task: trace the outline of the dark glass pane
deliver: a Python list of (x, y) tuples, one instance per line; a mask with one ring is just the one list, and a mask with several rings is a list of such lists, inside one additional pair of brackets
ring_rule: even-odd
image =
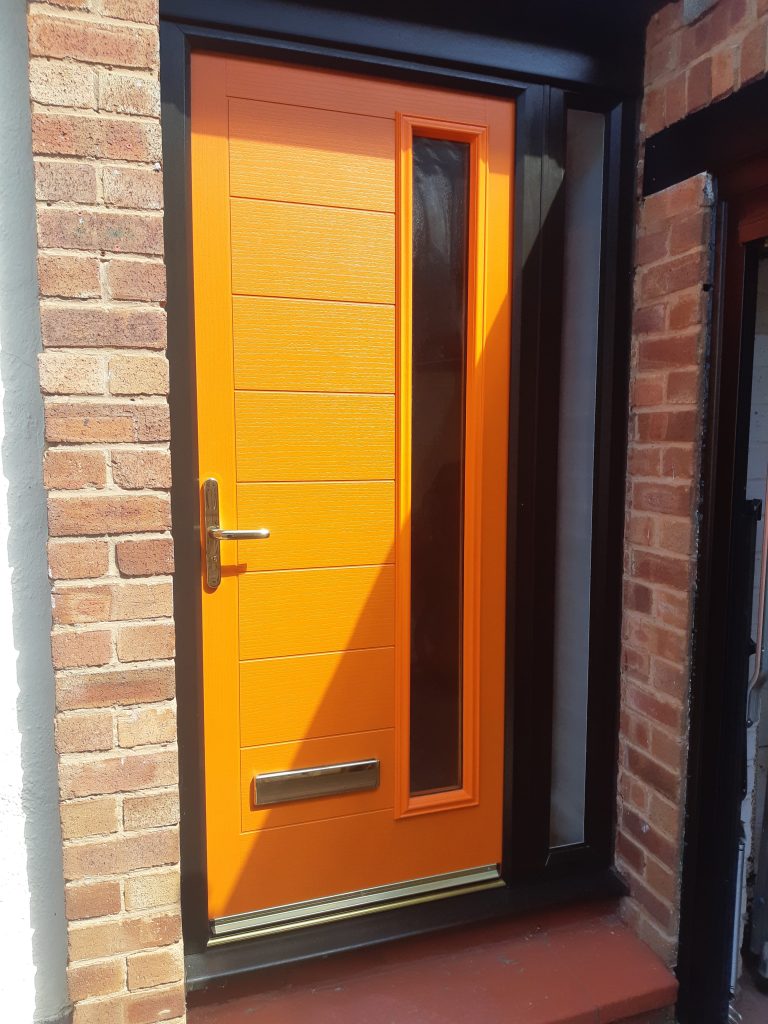
[(417, 137), (413, 138), (412, 429), (410, 780), (412, 794), (459, 788), (462, 781), (462, 638), (464, 445), (468, 262), (469, 146), (465, 143)]

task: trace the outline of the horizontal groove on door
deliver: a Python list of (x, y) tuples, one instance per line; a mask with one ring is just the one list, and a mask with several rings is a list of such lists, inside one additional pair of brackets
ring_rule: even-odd
[(260, 481), (381, 480), (394, 479), (395, 459), (394, 400), (393, 396), (295, 394), (240, 392), (235, 395), (237, 476), (239, 481)]
[(241, 660), (388, 646), (394, 645), (394, 565), (254, 573), (239, 577), (239, 628)]
[[(371, 732), (304, 740), (294, 743), (286, 743), (246, 748), (241, 751), (241, 785), (243, 830), (267, 829), (311, 821), (325, 820), (351, 813), (358, 813), (391, 807), (393, 802), (394, 730), (390, 728)], [(368, 759), (378, 759), (380, 763), (380, 782), (378, 788), (368, 791), (308, 799), (272, 806), (254, 807), (253, 777), (258, 774)]]
[[(446, 118), (446, 91), (442, 90), (391, 82), (382, 90), (380, 81), (350, 74), (324, 72), (319, 76), (316, 71), (299, 67), (278, 66), (267, 62), (254, 62), (233, 57), (226, 60), (226, 90), (228, 96), (301, 106), (311, 110), (335, 110), (382, 118), (391, 121), (395, 110), (417, 110), (424, 117)], [(490, 116), (508, 101), (454, 91), (450, 92), (450, 118), (484, 125)]]
[(239, 483), (237, 489), (238, 526), (246, 528), (258, 521), (271, 530), (268, 541), (238, 541), (238, 565), (248, 571), (386, 564), (394, 561), (394, 481), (329, 482), (311, 482)]
[(394, 214), (322, 207), (301, 206), (257, 200), (231, 199), (232, 285), (234, 294), (389, 303), (394, 302)]
[(374, 649), (243, 662), (240, 666), (240, 737), (242, 746), (254, 746), (394, 727), (394, 647)]
[(393, 121), (347, 113), (250, 100), (232, 99), (229, 104), (230, 154), (230, 189), (232, 197), (249, 198), (391, 212), (395, 209), (393, 139)]
[(234, 366), (236, 389), (257, 390), (393, 393), (395, 384), (395, 341), (394, 306), (243, 296), (234, 296), (233, 303)]

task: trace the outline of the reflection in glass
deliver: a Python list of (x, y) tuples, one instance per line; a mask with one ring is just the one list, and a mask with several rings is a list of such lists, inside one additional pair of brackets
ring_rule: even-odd
[(412, 418), (411, 625), (410, 724), (410, 789), (415, 794), (462, 787), (462, 649), (464, 442), (468, 272), (469, 144), (461, 142), (413, 137)]

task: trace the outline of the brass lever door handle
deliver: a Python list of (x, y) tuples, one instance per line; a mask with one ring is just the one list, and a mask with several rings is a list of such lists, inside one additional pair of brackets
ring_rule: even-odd
[(215, 478), (207, 478), (203, 484), (204, 533), (206, 582), (209, 589), (216, 589), (221, 583), (221, 570), (220, 541), (227, 540), (267, 539), (270, 535), (270, 531), (264, 528), (251, 530), (223, 529), (220, 525), (218, 482)]

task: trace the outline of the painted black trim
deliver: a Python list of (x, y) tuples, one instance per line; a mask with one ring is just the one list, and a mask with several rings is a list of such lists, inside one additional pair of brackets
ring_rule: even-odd
[(506, 11), (495, 4), (481, 2), (468, 11), (460, 11), (459, 6), (392, 2), (385, 5), (366, 4), (365, 13), (338, 5), (333, 10), (314, 3), (296, 3), (284, 0), (196, 0), (160, 0), (160, 18), (192, 24), (209, 29), (234, 29), (298, 43), (302, 47), (310, 44), (459, 68), (536, 82), (639, 94), (642, 84), (644, 8), (650, 9), (653, 4), (636, 2), (617, 22), (624, 32), (606, 32), (607, 10), (600, 18), (593, 1), (574, 19), (571, 5), (564, 4), (559, 16), (546, 16), (553, 0), (528, 5), (537, 9), (535, 18), (515, 12), (524, 6), (520, 1)]
[(734, 919), (738, 847), (746, 752), (746, 708), (751, 598), (754, 564), (753, 514), (745, 501), (755, 323), (758, 245), (740, 245), (729, 197), (721, 195), (717, 209), (712, 338), (708, 365), (707, 408), (703, 442), (701, 518), (692, 661), (689, 748), (678, 975), (680, 983), (678, 1017), (682, 1024), (728, 1024), (731, 939)]
[[(506, 740), (513, 755), (505, 761), (505, 811), (504, 876), (514, 884), (479, 897), (503, 914), (527, 908), (523, 879), (531, 894), (581, 892), (579, 879), (607, 873), (610, 863), (614, 793), (619, 634), (608, 638), (590, 686), (590, 708), (598, 713), (589, 736), (587, 843), (550, 855), (548, 846), (551, 757), (551, 645), (557, 428), (556, 416), (561, 318), (563, 230), (562, 199), (565, 93), (551, 87), (500, 76), (494, 66), (482, 71), (348, 49), (236, 31), (163, 21), (161, 25), (161, 68), (166, 206), (165, 233), (167, 257), (173, 475), (172, 507), (178, 566), (174, 591), (178, 644), (179, 737), (182, 802), (181, 822), (183, 927), (186, 952), (210, 964), (227, 958), (222, 950), (205, 952), (207, 933), (200, 629), (200, 561), (191, 250), (188, 74), (190, 53), (194, 48), (242, 53), (274, 60), (298, 62), (514, 97), (517, 105), (513, 335), (510, 401), (510, 467)], [(608, 119), (604, 277), (601, 294), (601, 387), (607, 387), (599, 411), (597, 494), (611, 506), (604, 521), (606, 544), (617, 552), (612, 572), (608, 559), (598, 575), (606, 581), (606, 607), (620, 585), (624, 491), (623, 468), (631, 238), (633, 104), (588, 93), (567, 101), (605, 111)], [(371, 925), (345, 922), (350, 935), (374, 933), (386, 939), (445, 924), (468, 896), (375, 916)], [(291, 939), (292, 957), (312, 948), (322, 930), (312, 928)], [(598, 899), (617, 894), (611, 887), (595, 889)], [(389, 936), (382, 926), (384, 916), (398, 925)], [(607, 609), (605, 623), (617, 616), (618, 600)], [(525, 681), (512, 693), (515, 676)]]
[(644, 196), (652, 194), (704, 171), (717, 175), (724, 170), (754, 157), (768, 149), (768, 118), (764, 117), (768, 106), (768, 78), (764, 78), (741, 89), (727, 98), (712, 104), (646, 139), (643, 187)]

